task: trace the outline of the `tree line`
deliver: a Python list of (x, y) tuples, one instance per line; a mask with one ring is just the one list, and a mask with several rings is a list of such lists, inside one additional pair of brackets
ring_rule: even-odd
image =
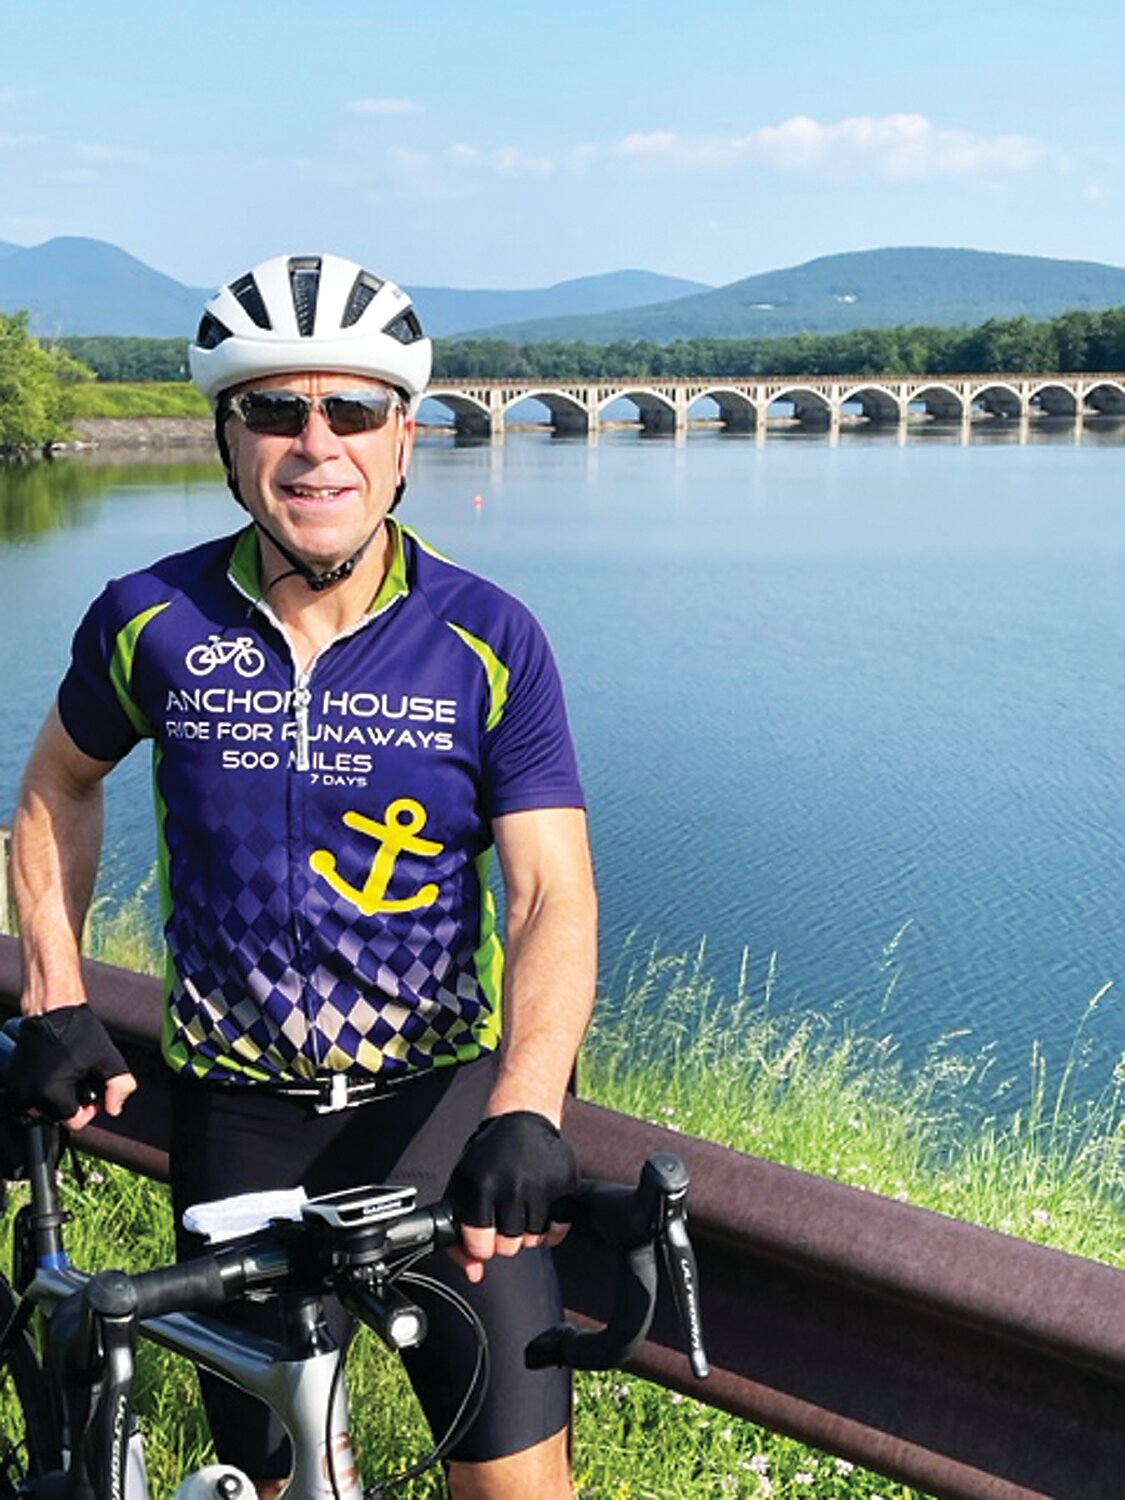
[[(604, 344), (554, 341), (527, 343), (496, 339), (468, 337), (435, 339), (435, 378), (585, 379), (655, 377), (757, 377), (777, 374), (809, 376), (1060, 372), (1125, 369), (1125, 306), (1102, 311), (1073, 311), (1041, 322), (1025, 317), (992, 319), (974, 327), (905, 326), (865, 329), (843, 334), (802, 333), (786, 337), (682, 339), (666, 344), (637, 339)], [(184, 339), (69, 337), (56, 344), (104, 381), (186, 381), (189, 377)]]
[(973, 328), (910, 326), (869, 329), (834, 335), (803, 333), (784, 338), (686, 339), (664, 344), (638, 340), (601, 345), (555, 342), (526, 344), (486, 339), (438, 340), (435, 349), (435, 378), (607, 379), (649, 377), (747, 378), (780, 374), (811, 376), (855, 375), (869, 376), (1060, 372), (1125, 370), (1125, 306), (1101, 312), (1073, 311), (1043, 322), (1027, 318), (993, 319)]

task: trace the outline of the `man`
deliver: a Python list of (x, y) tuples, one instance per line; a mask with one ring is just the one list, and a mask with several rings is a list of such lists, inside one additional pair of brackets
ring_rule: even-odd
[[(450, 1185), (464, 1219), (460, 1268), (444, 1256), (435, 1271), (467, 1292), (489, 1329), (494, 1374), (483, 1412), (452, 1457), (449, 1480), (455, 1497), (569, 1496), (566, 1377), (522, 1368), (525, 1342), (558, 1315), (548, 1207), (574, 1185), (574, 1160), (558, 1132), (565, 1087), (593, 1003), (596, 913), (582, 799), (556, 671), (540, 628), (518, 602), (438, 555), (389, 515), (404, 491), (431, 352), (407, 295), (352, 262), (330, 255), (273, 258), (221, 290), (207, 305), (191, 355), (192, 374), (214, 406), (217, 439), (232, 491), (252, 519), (247, 529), (111, 582), (78, 629), (71, 666), (27, 768), (13, 848), (25, 957), (25, 1025), (20, 1042), (26, 1101), (84, 1127), (95, 1113), (74, 1091), (84, 1077), (104, 1081), (104, 1107), (117, 1114), (135, 1083), (84, 1002), (77, 946), (98, 863), (103, 777), (141, 738), (152, 738), (168, 969), (163, 1051), (175, 1073), (172, 1153), (175, 1208), (227, 1193), (302, 1183), (313, 1193), (376, 1180), (411, 1181), (430, 1199)], [(289, 1463), (283, 1440), (258, 1407), (224, 1389), (207, 1403), (220, 1456), (250, 1472), (264, 1495), (278, 1492)], [(472, 1369), (441, 1301), (429, 1309), (435, 1330), (407, 1366), (436, 1434), (449, 1425)], [(486, 873), (495, 846), (508, 898), (504, 965)]]

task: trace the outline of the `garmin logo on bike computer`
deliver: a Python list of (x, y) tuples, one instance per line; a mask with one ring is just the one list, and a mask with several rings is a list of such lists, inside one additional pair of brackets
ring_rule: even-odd
[(206, 642), (191, 647), (186, 654), (185, 663), (189, 671), (198, 678), (208, 676), (219, 667), (231, 665), (242, 678), (257, 677), (265, 668), (266, 660), (263, 652), (256, 646), (252, 637), (243, 635), (228, 640), (217, 634), (211, 634)]

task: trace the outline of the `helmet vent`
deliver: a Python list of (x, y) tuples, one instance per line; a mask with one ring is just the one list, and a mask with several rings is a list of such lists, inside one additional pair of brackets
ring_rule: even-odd
[(251, 319), (260, 328), (270, 330), (272, 326), (267, 310), (256, 281), (252, 273), (248, 273), (230, 284), (229, 289)]
[(350, 292), (342, 318), (341, 327), (346, 328), (351, 327), (357, 322), (384, 284), (382, 280), (367, 271), (361, 271), (357, 276)]
[(208, 350), (215, 349), (227, 339), (231, 337), (231, 330), (209, 313), (203, 313), (196, 336), (196, 343), (198, 347)]
[(424, 334), (420, 322), (412, 309), (408, 309), (396, 317), (384, 330), (386, 334), (403, 344), (409, 344), (423, 338)]
[(310, 338), (314, 330), (321, 269), (320, 257), (300, 257), (289, 260), (289, 275), (299, 335)]

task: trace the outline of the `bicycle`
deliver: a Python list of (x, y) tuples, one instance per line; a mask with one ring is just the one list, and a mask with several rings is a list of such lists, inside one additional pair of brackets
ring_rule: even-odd
[[(131, 1274), (113, 1270), (90, 1276), (71, 1265), (65, 1251), (56, 1179), (61, 1128), (35, 1116), (8, 1122), (0, 1139), (0, 1176), (27, 1178), (31, 1200), (17, 1214), (13, 1285), (0, 1275), (0, 1385), (19, 1409), (22, 1431), (0, 1440), (0, 1500), (148, 1500), (143, 1449), (131, 1402), (135, 1345), (138, 1334), (179, 1353), (270, 1404), (289, 1432), (294, 1450), (289, 1500), (368, 1500), (440, 1463), (475, 1417), (488, 1377), (487, 1336), (473, 1312), (453, 1291), (414, 1268), (422, 1256), (454, 1244), (459, 1232), (448, 1202), (417, 1206), (412, 1188), (373, 1186), (301, 1201), (296, 1194), (251, 1194), (193, 1210), (213, 1244), (194, 1260)], [(586, 1182), (565, 1209), (578, 1232), (591, 1234), (614, 1252), (616, 1271), (613, 1305), (607, 1325), (594, 1331), (563, 1323), (534, 1338), (524, 1355), (531, 1369), (557, 1364), (588, 1370), (620, 1367), (647, 1334), (654, 1314), (658, 1275), (655, 1247), (661, 1247), (695, 1375), (706, 1377), (694, 1255), (686, 1228), (687, 1171), (676, 1157), (650, 1156), (634, 1189), (600, 1181)], [(393, 1350), (412, 1347), (426, 1337), (426, 1317), (409, 1292), (423, 1287), (458, 1301), (476, 1336), (478, 1361), (458, 1412), (429, 1455), (364, 1493), (348, 1436), (345, 1348), (338, 1346), (324, 1323), (323, 1298), (330, 1291)], [(281, 1298), (286, 1332), (276, 1341), (238, 1330), (212, 1315), (225, 1304), (267, 1290)], [(225, 1465), (207, 1493), (233, 1500), (250, 1481)], [(0, 1085), (14, 1045), (8, 1025), (0, 1034)]]
[(231, 664), (239, 675), (245, 678), (257, 677), (264, 669), (266, 664), (264, 653), (255, 645), (252, 636), (240, 636), (232, 640), (224, 640), (220, 634), (210, 634), (206, 643), (201, 643), (191, 648), (186, 654), (185, 663), (194, 676), (208, 676), (218, 667)]

